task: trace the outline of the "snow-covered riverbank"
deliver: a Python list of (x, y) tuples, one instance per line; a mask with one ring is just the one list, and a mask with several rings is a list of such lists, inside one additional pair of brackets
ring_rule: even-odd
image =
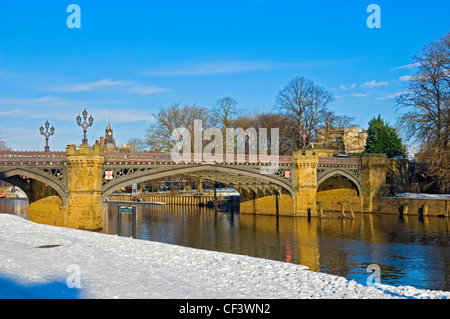
[(172, 245), (84, 231), (36, 224), (17, 216), (0, 214), (0, 298), (161, 298), (168, 299), (267, 298), (373, 298), (377, 299), (392, 298), (427, 298), (450, 299), (450, 292), (422, 290), (407, 286), (396, 287), (383, 285), (376, 287), (369, 287), (341, 277), (309, 271), (304, 266), (257, 258), (195, 249)]

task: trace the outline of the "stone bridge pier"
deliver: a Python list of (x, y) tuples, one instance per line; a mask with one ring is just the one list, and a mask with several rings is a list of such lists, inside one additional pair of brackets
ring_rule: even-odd
[[(41, 199), (36, 199), (30, 198), (29, 215), (30, 220), (40, 223), (72, 228), (91, 230), (101, 230), (103, 227), (103, 210), (101, 201), (102, 185), (102, 168), (104, 160), (104, 150), (103, 146), (94, 145), (92, 149), (86, 144), (81, 144), (78, 150), (75, 145), (68, 145), (66, 149), (65, 176), (65, 182), (67, 189), (67, 193), (62, 195), (54, 194), (47, 195), (49, 194), (40, 194)], [(43, 183), (39, 183), (43, 185), (32, 185), (34, 188), (33, 192), (45, 192), (46, 187)]]

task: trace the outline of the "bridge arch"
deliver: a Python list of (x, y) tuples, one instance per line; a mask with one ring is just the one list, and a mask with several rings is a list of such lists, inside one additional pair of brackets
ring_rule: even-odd
[(352, 183), (356, 188), (357, 192), (357, 196), (360, 197), (362, 196), (362, 187), (361, 183), (355, 176), (344, 170), (340, 169), (335, 169), (319, 177), (317, 183), (317, 188), (319, 188), (320, 184), (327, 180), (328, 179), (335, 176), (342, 176), (344, 177)]
[(60, 182), (55, 179), (53, 179), (46, 173), (42, 171), (27, 168), (23, 167), (12, 167), (5, 169), (0, 169), (0, 179), (8, 182), (23, 189), (28, 196), (29, 190), (24, 189), (26, 184), (20, 179), (16, 176), (25, 176), (32, 179), (36, 180), (48, 186), (54, 190), (62, 200), (63, 207), (68, 207), (68, 195), (65, 186)]
[[(205, 179), (209, 179), (228, 184), (233, 185), (230, 181), (232, 180), (237, 182), (236, 189), (240, 188), (239, 182), (246, 183), (258, 183), (267, 187), (272, 187), (276, 189), (284, 189), (293, 199), (295, 196), (295, 188), (288, 182), (267, 174), (260, 174), (257, 170), (252, 171), (236, 167), (232, 167), (223, 165), (202, 164), (204, 165), (186, 165), (157, 168), (140, 171), (136, 173), (124, 176), (110, 181), (104, 184), (102, 188), (102, 192), (101, 201), (105, 200), (107, 196), (111, 194), (118, 189), (132, 184), (175, 175), (188, 175), (196, 177), (202, 176)], [(209, 173), (209, 175), (203, 175)]]

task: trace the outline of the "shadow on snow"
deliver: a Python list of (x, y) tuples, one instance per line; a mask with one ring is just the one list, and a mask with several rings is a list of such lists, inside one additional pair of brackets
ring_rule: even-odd
[(0, 276), (0, 299), (76, 299), (80, 298), (80, 289), (72, 289), (67, 286), (66, 282), (51, 282), (39, 284), (25, 284), (18, 281)]

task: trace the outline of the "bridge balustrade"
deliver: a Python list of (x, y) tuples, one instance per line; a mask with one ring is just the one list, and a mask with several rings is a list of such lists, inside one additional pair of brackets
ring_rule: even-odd
[(6, 164), (9, 163), (19, 163), (30, 162), (34, 163), (55, 162), (66, 162), (66, 152), (26, 152), (20, 151), (18, 152), (0, 152), (0, 163)]
[[(7, 163), (34, 162), (66, 162), (66, 152), (45, 152), (23, 151), (14, 151), (6, 152), (4, 151), (0, 153), (0, 163), (6, 164)], [(174, 163), (170, 153), (105, 153), (105, 162), (112, 164), (119, 162), (159, 163), (160, 164), (170, 164)], [(328, 157), (319, 157), (319, 166), (362, 166), (362, 158)], [(270, 163), (272, 157), (268, 156), (257, 156), (256, 159), (251, 157), (250, 155), (246, 155), (241, 158), (234, 154), (234, 164), (244, 163), (247, 164), (259, 164)], [(294, 164), (293, 156), (279, 156), (278, 161), (279, 164)], [(217, 159), (213, 156), (207, 157), (203, 156), (203, 163), (213, 162)], [(223, 164), (228, 164), (230, 158), (227, 154), (223, 154)], [(194, 156), (191, 156), (191, 163), (196, 163)]]
[(319, 157), (319, 161), (318, 165), (321, 166), (361, 166), (362, 164), (362, 160), (361, 158), (339, 157)]
[[(105, 162), (112, 164), (118, 162), (129, 162), (150, 163), (173, 164), (171, 153), (105, 153)], [(269, 156), (256, 156), (256, 158), (249, 155), (239, 157), (235, 154), (230, 155), (224, 154), (223, 156), (223, 160), (216, 164), (229, 164), (231, 158), (233, 158), (233, 164), (245, 163), (246, 164), (263, 164), (265, 163), (270, 164), (273, 159)], [(293, 164), (293, 156), (278, 156), (278, 164)], [(208, 156), (202, 155), (203, 163), (213, 163), (218, 159), (214, 156)], [(189, 163), (198, 163), (193, 154)]]

